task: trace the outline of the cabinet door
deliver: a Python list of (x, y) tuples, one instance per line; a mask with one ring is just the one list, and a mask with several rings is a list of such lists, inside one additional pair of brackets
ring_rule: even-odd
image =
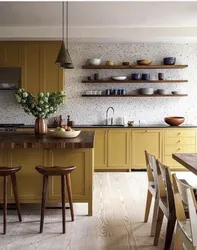
[(132, 130), (128, 129), (112, 129), (108, 131), (108, 167), (116, 169), (127, 169), (131, 168), (130, 159), (130, 137), (131, 139), (130, 132)]
[[(0, 166), (7, 166), (7, 150), (5, 149), (0, 149)], [(3, 198), (2, 190), (3, 184), (3, 179), (1, 176), (0, 181), (0, 202)], [(11, 182), (10, 181), (7, 177), (7, 183)]]
[[(42, 175), (41, 175), (35, 170), (35, 166), (38, 165), (47, 165), (47, 150), (37, 149), (12, 149), (14, 150), (9, 150), (9, 165), (14, 167), (15, 166), (22, 166), (22, 169), (18, 172), (16, 174), (17, 182), (19, 197), (20, 202), (26, 202), (24, 203), (32, 202), (36, 202), (40, 203), (41, 199), (42, 185)], [(8, 199), (12, 201), (14, 199), (11, 184), (8, 188)]]
[(5, 66), (22, 66), (23, 64), (23, 47), (21, 42), (13, 41), (12, 43), (11, 41), (9, 42), (5, 41), (7, 42), (0, 42), (0, 65)]
[(41, 45), (41, 72), (40, 70), (42, 82), (41, 91), (44, 92), (53, 92), (60, 91), (64, 90), (64, 70), (58, 66), (55, 62), (56, 59), (61, 45), (61, 42), (57, 41), (56, 42), (52, 41), (50, 42), (42, 42)]
[(146, 168), (145, 158), (145, 154), (144, 151), (147, 150), (150, 154), (155, 155), (156, 158), (161, 160), (162, 162), (162, 130), (156, 130), (152, 129), (144, 130), (137, 129), (139, 130), (133, 130), (132, 133), (132, 146), (131, 150), (132, 154), (132, 168), (135, 169), (142, 169)]
[(40, 59), (41, 61), (40, 52), (40, 43), (38, 42), (24, 42), (24, 66), (22, 72), (22, 87), (27, 91), (34, 95), (38, 95), (36, 94), (41, 91), (42, 87), (41, 74), (41, 66)]
[(105, 129), (95, 129), (95, 146), (94, 150), (95, 158), (95, 169), (106, 169), (107, 167), (107, 130)]
[[(91, 177), (92, 179), (92, 163), (90, 160), (90, 149), (54, 149), (49, 151), (50, 152), (49, 157), (49, 166), (71, 166), (75, 165), (76, 169), (71, 173), (72, 191), (74, 201), (76, 200), (80, 201), (87, 200), (90, 194), (90, 190), (89, 183)], [(54, 202), (60, 201), (61, 193), (61, 183), (60, 176), (54, 176), (50, 178), (49, 193), (49, 202)]]

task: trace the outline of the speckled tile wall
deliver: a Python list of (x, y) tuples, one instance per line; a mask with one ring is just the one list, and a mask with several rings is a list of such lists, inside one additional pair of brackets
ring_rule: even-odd
[[(69, 46), (69, 51), (75, 67), (73, 70), (65, 70), (66, 98), (66, 103), (60, 109), (57, 115), (62, 114), (65, 121), (68, 114), (76, 124), (87, 124), (104, 122), (105, 118), (106, 109), (110, 106), (114, 107), (115, 113), (115, 123), (121, 123), (122, 117), (126, 116), (127, 120), (134, 120), (137, 124), (140, 119), (141, 123), (163, 123), (163, 118), (167, 116), (184, 116), (186, 119), (186, 123), (190, 123), (197, 124), (197, 85), (196, 81), (197, 75), (197, 44), (160, 44), (136, 43), (134, 44), (73, 44)], [(162, 63), (163, 58), (169, 56), (173, 56), (177, 58), (177, 64), (188, 64), (188, 68), (173, 70), (141, 70), (90, 70), (82, 69), (82, 65), (86, 64), (86, 59), (103, 56), (101, 61), (111, 60), (117, 63), (123, 61), (127, 61), (134, 63), (139, 59), (147, 58), (152, 60), (154, 64)], [(154, 87), (154, 89), (165, 88), (170, 92), (174, 90), (180, 90), (184, 93), (188, 93), (188, 97), (175, 97), (173, 98), (163, 97), (131, 98), (133, 97), (121, 98), (105, 98), (93, 97), (89, 98), (80, 96), (87, 90), (104, 90), (110, 88), (124, 88), (128, 93), (142, 87)], [(134, 84), (124, 83), (100, 83), (96, 84), (86, 83), (82, 83), (81, 80), (96, 73), (100, 73), (103, 78), (111, 76), (125, 75), (129, 76), (133, 73), (139, 73), (151, 73), (151, 79), (157, 79), (159, 71), (164, 73), (165, 79), (181, 79), (188, 80), (188, 83), (170, 83), (148, 84), (138, 83)], [(25, 114), (20, 106), (16, 103), (14, 95), (12, 91), (0, 91), (0, 105), (1, 113), (0, 122), (10, 122), (30, 124), (34, 123), (34, 118), (30, 115)]]

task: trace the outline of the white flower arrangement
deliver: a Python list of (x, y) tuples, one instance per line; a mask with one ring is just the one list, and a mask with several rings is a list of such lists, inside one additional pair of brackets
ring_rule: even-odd
[(58, 92), (39, 93), (37, 97), (37, 98), (30, 93), (25, 91), (23, 88), (19, 88), (21, 89), (18, 89), (15, 95), (18, 103), (22, 106), (24, 110), (27, 114), (31, 114), (35, 117), (40, 118), (48, 118), (52, 113), (53, 115), (56, 111), (57, 112), (59, 105), (63, 104), (64, 99), (65, 95), (64, 91)]

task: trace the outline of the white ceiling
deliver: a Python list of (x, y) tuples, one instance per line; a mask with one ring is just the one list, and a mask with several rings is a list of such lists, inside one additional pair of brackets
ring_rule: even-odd
[[(99, 37), (106, 40), (115, 39), (128, 41), (135, 36), (134, 40), (142, 39), (142, 37), (154, 37), (158, 39), (171, 38), (182, 38), (190, 40), (197, 36), (197, 2), (192, 1), (178, 2), (167, 2), (163, 1), (157, 2), (140, 2), (134, 1), (126, 2), (122, 1), (114, 2), (76, 2), (69, 2), (69, 16), (70, 38), (87, 41), (92, 39), (99, 40)], [(62, 2), (0, 2), (0, 38), (46, 38), (57, 39), (61, 37), (61, 18)]]

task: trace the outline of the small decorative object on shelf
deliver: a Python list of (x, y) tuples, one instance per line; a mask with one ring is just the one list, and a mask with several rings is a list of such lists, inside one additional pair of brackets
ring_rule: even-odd
[(25, 91), (25, 89), (21, 88), (19, 89), (18, 89), (15, 95), (18, 103), (22, 106), (24, 110), (27, 114), (32, 114), (35, 118), (36, 116), (35, 126), (35, 130), (34, 130), (36, 135), (43, 135), (47, 133), (47, 119), (50, 115), (55, 113), (58, 109), (59, 105), (63, 104), (65, 94), (63, 91), (59, 92), (55, 92), (41, 93), (38, 94), (37, 98), (30, 93)]
[(158, 73), (158, 79), (160, 80), (164, 80), (164, 74), (162, 73)]

